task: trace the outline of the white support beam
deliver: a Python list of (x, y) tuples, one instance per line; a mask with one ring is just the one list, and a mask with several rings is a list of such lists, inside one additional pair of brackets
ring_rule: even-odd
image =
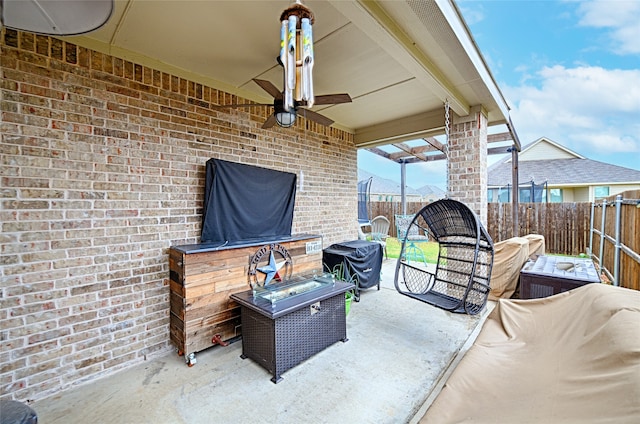
[(504, 97), (479, 50), (479, 49), (460, 13), (455, 3), (451, 0), (436, 0), (437, 4), (465, 51), (493, 98), (505, 119), (509, 119), (509, 107)]
[(444, 133), (444, 113), (439, 110), (437, 111), (422, 113), (404, 118), (391, 121), (357, 130), (354, 137), (355, 144), (357, 148), (377, 146), (424, 138)]

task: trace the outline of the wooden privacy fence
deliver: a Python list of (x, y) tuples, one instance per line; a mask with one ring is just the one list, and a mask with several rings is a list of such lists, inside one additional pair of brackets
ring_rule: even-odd
[[(572, 255), (587, 254), (600, 266), (607, 278), (617, 285), (631, 289), (640, 290), (640, 223), (640, 191), (630, 191), (593, 203), (523, 203), (518, 205), (519, 235), (540, 234), (545, 237), (545, 251), (550, 254)], [(513, 237), (512, 205), (508, 203), (488, 203), (487, 229), (495, 243)], [(384, 215), (391, 221), (389, 235), (396, 238), (395, 215), (403, 213), (401, 203), (389, 202), (371, 202), (371, 216)], [(421, 202), (409, 202), (406, 207), (406, 214), (411, 215), (417, 213), (425, 204)]]
[[(590, 217), (590, 202), (582, 203), (522, 203), (518, 205), (518, 213), (519, 235), (540, 234), (545, 237), (545, 249), (548, 253), (574, 256), (587, 252), (589, 245)], [(513, 237), (513, 216), (511, 203), (488, 203), (487, 229), (495, 243)]]
[[(533, 234), (540, 234), (545, 237), (546, 251), (553, 254), (576, 255), (587, 252), (589, 245), (590, 215), (590, 203), (523, 203), (518, 206), (520, 235)], [(508, 203), (488, 203), (488, 209), (487, 230), (495, 243), (513, 237), (512, 205)], [(391, 237), (396, 237), (395, 214), (402, 214), (402, 204), (395, 202), (371, 202), (370, 209), (372, 218), (378, 215), (382, 215), (388, 218), (391, 224), (389, 233)], [(414, 215), (426, 204), (421, 202), (408, 202), (406, 207), (407, 215)]]
[(640, 290), (640, 230), (640, 190), (626, 192), (620, 195), (602, 200), (591, 205), (592, 218), (591, 223), (590, 253), (594, 262), (598, 263), (609, 279), (616, 285), (633, 289)]
[[(598, 264), (611, 283), (640, 291), (640, 219), (640, 190), (631, 191), (596, 202), (566, 203), (523, 203), (518, 205), (519, 235), (540, 234), (545, 237), (545, 251), (550, 254), (572, 255), (587, 254)], [(495, 243), (513, 237), (512, 205), (508, 203), (488, 203), (487, 230)], [(391, 221), (389, 235), (396, 238), (395, 215), (402, 213), (402, 204), (394, 202), (372, 202), (370, 206), (371, 216), (384, 215)], [(418, 212), (425, 204), (421, 202), (409, 202), (406, 207), (406, 214), (412, 215)]]
[[(372, 219), (377, 216), (381, 215), (389, 219), (390, 223), (389, 235), (392, 237), (397, 237), (395, 222), (395, 215), (398, 214), (398, 215), (402, 214), (402, 204), (398, 202), (370, 202), (370, 218)], [(415, 215), (421, 208), (425, 206), (425, 203), (419, 202), (406, 202), (406, 215)]]

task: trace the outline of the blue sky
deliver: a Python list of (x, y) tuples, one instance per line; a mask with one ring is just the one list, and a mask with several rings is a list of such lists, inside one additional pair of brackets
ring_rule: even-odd
[[(477, 0), (457, 0), (457, 4), (488, 66), (511, 108), (511, 116), (521, 142), (525, 145), (542, 137), (546, 137), (588, 158), (640, 170), (640, 0), (569, 1), (565, 0), (526, 1), (510, 0), (495, 1)], [(445, 164), (441, 162), (426, 164), (407, 165), (407, 184), (416, 189), (428, 183), (446, 189)], [(361, 150), (358, 155), (358, 166), (370, 172), (400, 182), (400, 165)], [(503, 132), (505, 127), (497, 127), (489, 132)], [(490, 164), (502, 158), (490, 155)]]

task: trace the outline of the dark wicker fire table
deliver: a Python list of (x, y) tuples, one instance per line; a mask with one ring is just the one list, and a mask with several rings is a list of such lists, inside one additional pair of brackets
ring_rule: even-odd
[(345, 304), (345, 292), (354, 289), (354, 285), (334, 280), (329, 274), (316, 277), (311, 277), (284, 285), (278, 285), (265, 289), (247, 291), (230, 295), (241, 307), (243, 359), (250, 358), (269, 371), (273, 376), (272, 380), (275, 384), (282, 380), (281, 374), (338, 341), (347, 342)]

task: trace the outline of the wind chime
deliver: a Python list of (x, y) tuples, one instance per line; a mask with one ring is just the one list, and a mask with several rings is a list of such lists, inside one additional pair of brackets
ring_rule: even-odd
[(310, 9), (302, 5), (300, 1), (296, 0), (296, 3), (285, 9), (280, 18), (281, 22), (281, 38), (280, 61), (284, 69), (284, 88), (283, 107), (285, 111), (294, 113), (297, 105), (312, 107), (314, 103), (313, 78), (313, 70), (314, 60), (312, 26), (314, 22), (314, 16)]

